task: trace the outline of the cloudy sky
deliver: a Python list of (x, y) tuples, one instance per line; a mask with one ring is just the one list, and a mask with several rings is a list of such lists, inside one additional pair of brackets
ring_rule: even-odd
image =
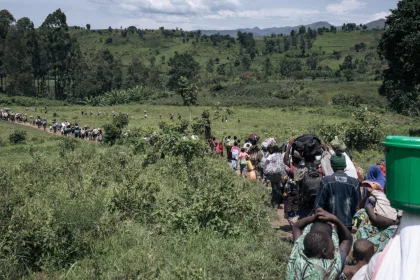
[(344, 22), (366, 23), (386, 16), (390, 9), (396, 8), (398, 0), (256, 0), (66, 0), (0, 0), (0, 9), (7, 9), (18, 19), (22, 17), (29, 17), (38, 27), (48, 14), (59, 8), (66, 13), (68, 24), (82, 26), (90, 22), (92, 29), (114, 27), (126, 27), (133, 25), (142, 28), (158, 28), (163, 25), (166, 29), (178, 27), (186, 30), (205, 29), (229, 29), (258, 27), (263, 28), (302, 25), (324, 20), (335, 25), (340, 25)]

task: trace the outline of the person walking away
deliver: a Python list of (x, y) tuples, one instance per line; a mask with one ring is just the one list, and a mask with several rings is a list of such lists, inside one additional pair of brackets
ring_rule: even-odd
[(238, 163), (240, 152), (240, 150), (237, 142), (234, 142), (234, 147), (233, 145), (231, 152), (232, 150), (232, 169), (236, 171), (238, 167)]
[(346, 146), (342, 140), (339, 140), (336, 136), (335, 138), (330, 144), (335, 153), (337, 153), (337, 152), (345, 156), (346, 162), (346, 169), (344, 170), (346, 174), (350, 177), (358, 179), (358, 176), (356, 168), (353, 163), (349, 155), (349, 153)]
[(314, 209), (321, 208), (334, 215), (351, 231), (352, 229), (352, 219), (356, 212), (358, 205), (361, 200), (361, 194), (359, 188), (359, 184), (358, 180), (347, 175), (344, 170), (346, 169), (346, 157), (338, 151), (331, 158), (331, 166), (334, 171), (333, 175), (324, 177), (321, 182), (321, 184), (316, 197)]
[(258, 176), (262, 181), (264, 178), (264, 170), (265, 162), (263, 162), (266, 158), (268, 155), (268, 143), (264, 142), (261, 144), (261, 148), (258, 153), (257, 158), (257, 169), (259, 172)]
[(45, 132), (46, 130), (47, 125), (47, 121), (45, 118), (42, 123), (43, 129)]
[(241, 153), (239, 154), (240, 166), (240, 174), (242, 175), (245, 168), (246, 168), (247, 164), (247, 160), (249, 159), (249, 155), (243, 147), (241, 150)]
[[(293, 237), (294, 243), (286, 270), (286, 280), (313, 280), (317, 279), (328, 280), (333, 280), (338, 279), (342, 272), (345, 265), (346, 258), (351, 248), (353, 239), (351, 233), (343, 223), (335, 216), (322, 209), (317, 209), (315, 215), (300, 220), (293, 225)], [(335, 227), (329, 225), (333, 223)]]
[(80, 130), (80, 129), (77, 123), (76, 123), (74, 127), (74, 134), (75, 138), (79, 138)]
[(223, 157), (223, 152), (224, 150), (223, 143), (216, 140), (215, 144), (216, 146), (215, 145), (215, 150), (216, 154), (222, 157)]
[(227, 161), (230, 162), (231, 162), (232, 158), (231, 148), (233, 147), (231, 139), (231, 136), (228, 136), (225, 140), (225, 147), (227, 155)]
[(256, 174), (260, 173), (258, 171), (258, 163), (259, 165), (258, 158), (260, 150), (257, 144), (257, 142), (256, 140), (252, 140), (251, 144), (252, 144), (248, 151), (249, 155), (250, 155), (250, 159), (252, 166), (253, 166), (256, 173)]

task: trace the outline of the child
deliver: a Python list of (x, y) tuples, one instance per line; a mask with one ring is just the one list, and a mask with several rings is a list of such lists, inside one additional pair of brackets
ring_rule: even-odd
[[(293, 234), (294, 244), (287, 267), (286, 280), (303, 279), (320, 279), (331, 280), (336, 279), (342, 272), (345, 264), (346, 258), (350, 250), (353, 238), (346, 226), (335, 216), (319, 208), (314, 216), (307, 217), (298, 221), (293, 226)], [(334, 224), (336, 229), (332, 229), (330, 223)]]
[(236, 171), (238, 167), (238, 162), (240, 151), (239, 147), (237, 142), (234, 142), (234, 146), (232, 148), (232, 169)]
[(374, 254), (374, 244), (366, 239), (360, 239), (356, 240), (353, 246), (353, 257), (357, 263), (353, 266), (345, 266), (343, 273), (345, 277), (340, 278), (350, 280), (354, 277), (356, 280), (358, 271), (364, 274), (368, 264)]
[(245, 148), (242, 148), (241, 151), (240, 155), (239, 153), (240, 165), (240, 174), (242, 175), (245, 168), (246, 168), (247, 164), (247, 159), (249, 158), (249, 154), (247, 153), (246, 152)]

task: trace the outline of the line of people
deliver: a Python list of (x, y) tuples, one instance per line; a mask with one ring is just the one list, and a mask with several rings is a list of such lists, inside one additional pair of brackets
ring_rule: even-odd
[(403, 213), (392, 207), (386, 196), (386, 164), (384, 159), (370, 167), (365, 177), (363, 169), (353, 162), (344, 142), (336, 138), (330, 143), (323, 144), (317, 136), (308, 134), (297, 138), (293, 138), (279, 146), (274, 138), (267, 139), (258, 146), (258, 137), (249, 137), (242, 148), (239, 139), (227, 137), (222, 143), (214, 139), (215, 153), (222, 155), (225, 150), (234, 170), (240, 169), (241, 175), (247, 169), (251, 179), (259, 179), (263, 182), (270, 182), (272, 190), (272, 206), (277, 209), (284, 208), (285, 217), (293, 227), (294, 245), (287, 268), (287, 279), (364, 279), (368, 276), (367, 266), (370, 260), (383, 251), (395, 232)]

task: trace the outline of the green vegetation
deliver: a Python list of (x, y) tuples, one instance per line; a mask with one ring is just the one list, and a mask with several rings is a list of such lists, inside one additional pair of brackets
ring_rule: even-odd
[[(225, 166), (225, 162), (209, 153), (204, 143), (198, 140), (182, 139), (183, 133), (192, 134), (191, 126), (180, 123), (161, 126), (160, 132), (148, 141), (143, 140), (151, 133), (138, 129), (137, 134), (120, 140), (119, 145), (112, 147), (84, 144), (80, 141), (50, 135), (42, 131), (45, 141), (35, 148), (30, 143), (22, 144), (20, 148), (12, 151), (13, 145), (6, 145), (7, 153), (2, 153), (0, 160), (1, 177), (0, 192), (2, 221), (0, 231), (2, 242), (0, 271), (2, 278), (13, 279), (24, 277), (32, 278), (37, 277), (82, 279), (103, 278), (110, 279), (130, 277), (169, 279), (202, 278), (276, 278), (283, 274), (290, 246), (280, 240), (270, 228), (270, 211), (265, 202), (268, 195), (261, 185), (237, 177)], [(37, 137), (38, 129), (23, 127), (30, 138)], [(1, 121), (0, 128), (6, 131), (17, 125)]]
[[(377, 88), (385, 62), (378, 57), (376, 49), (383, 30), (366, 30), (355, 24), (346, 24), (342, 32), (333, 27), (314, 29), (301, 27), (298, 32), (293, 30), (290, 34), (274, 34), (264, 37), (254, 37), (252, 33), (238, 32), (236, 39), (228, 35), (204, 35), (199, 31), (191, 32), (180, 30), (140, 30), (133, 26), (123, 30), (95, 30), (74, 26), (69, 28), (64, 14), (60, 9), (49, 15), (39, 29), (34, 29), (30, 19), (24, 18), (16, 22), (11, 14), (5, 10), (1, 13), (3, 28), (2, 40), (7, 47), (3, 60), (1, 88), (10, 96), (34, 96), (62, 100), (66, 102), (102, 106), (140, 102), (167, 105), (196, 104), (176, 98), (180, 78), (185, 77), (190, 85), (197, 85), (197, 104), (210, 105), (217, 101), (227, 105), (274, 106), (309, 106), (329, 104), (336, 92), (319, 93), (316, 89), (324, 89), (326, 85), (337, 84), (337, 88), (345, 94), (361, 94), (368, 100), (379, 100)], [(383, 107), (384, 101), (371, 103)]]
[(384, 71), (384, 80), (380, 90), (381, 94), (387, 97), (390, 108), (406, 115), (420, 115), (419, 105), (420, 106), (419, 94), (420, 90), (420, 79), (418, 74), (420, 70), (420, 60), (419, 53), (420, 43), (417, 26), (420, 22), (420, 15), (416, 12), (420, 7), (420, 2), (413, 0), (399, 2), (397, 7), (387, 19), (386, 23), (393, 27), (385, 31), (378, 49), (382, 57), (388, 61), (389, 68)]

